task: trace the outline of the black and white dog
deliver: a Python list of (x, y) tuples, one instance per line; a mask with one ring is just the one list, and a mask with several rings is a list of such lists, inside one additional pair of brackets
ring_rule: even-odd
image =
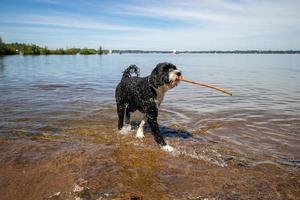
[[(181, 76), (181, 71), (177, 69), (175, 65), (166, 62), (164, 63), (160, 63), (157, 65), (149, 76), (143, 78), (139, 77), (139, 68), (135, 65), (131, 65), (123, 72), (123, 76), (121, 80), (116, 89), (115, 94), (117, 106), (118, 118), (118, 128), (121, 132), (131, 129), (130, 122), (130, 113), (138, 110), (145, 115), (139, 126), (137, 132), (136, 137), (141, 138), (145, 137), (143, 131), (145, 122), (148, 122), (152, 131), (155, 140), (164, 150), (168, 151), (172, 151), (174, 149), (171, 146), (167, 145), (164, 139), (160, 133), (159, 127), (157, 121), (158, 112), (158, 108), (162, 101), (166, 92), (170, 89), (174, 88), (179, 83)], [(135, 73), (137, 76), (132, 77), (131, 74)]]

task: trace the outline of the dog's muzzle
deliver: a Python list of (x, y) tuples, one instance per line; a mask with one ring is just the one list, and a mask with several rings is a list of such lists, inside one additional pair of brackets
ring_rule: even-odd
[(181, 75), (181, 71), (177, 70), (173, 70), (175, 71), (171, 72), (170, 79), (170, 85), (172, 89), (174, 87), (177, 86), (180, 81), (182, 77)]

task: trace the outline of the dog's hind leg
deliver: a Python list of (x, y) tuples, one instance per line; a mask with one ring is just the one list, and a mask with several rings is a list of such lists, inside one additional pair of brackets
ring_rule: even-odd
[(125, 114), (125, 120), (124, 121), (126, 125), (130, 125), (130, 112), (132, 112), (132, 111), (129, 105), (127, 105), (125, 109), (126, 109)]
[(129, 112), (127, 112), (127, 109), (128, 105), (126, 104), (118, 104), (117, 106), (118, 116), (119, 120), (118, 118), (118, 129), (119, 129), (121, 134), (128, 134), (131, 130), (131, 125), (127, 123), (129, 119), (127, 117)]
[(121, 130), (124, 124), (124, 118), (125, 108), (125, 104), (117, 104), (118, 121), (118, 129)]
[(124, 127), (128, 133), (131, 129), (130, 118), (130, 112), (132, 112), (132, 110), (130, 106), (128, 105), (126, 105), (125, 108), (125, 116), (124, 123)]

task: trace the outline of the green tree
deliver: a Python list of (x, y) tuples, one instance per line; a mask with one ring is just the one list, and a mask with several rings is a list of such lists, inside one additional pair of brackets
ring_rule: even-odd
[(92, 49), (84, 48), (80, 50), (80, 54), (85, 55), (95, 54), (98, 52), (94, 49)]
[(74, 55), (80, 52), (80, 49), (78, 48), (69, 48), (71, 49), (67, 49), (65, 53), (69, 55)]
[(14, 48), (10, 46), (5, 44), (6, 43), (0, 43), (0, 55), (12, 55), (17, 53), (15, 49)]
[(50, 53), (50, 51), (46, 45), (44, 48), (40, 48), (40, 54), (45, 55), (51, 54)]
[(26, 55), (32, 55), (33, 53), (32, 46), (25, 46), (23, 50), (23, 54)]
[(61, 48), (60, 48), (58, 49), (57, 49), (53, 51), (52, 50), (52, 54), (63, 55), (65, 54), (65, 50)]
[(40, 53), (40, 47), (39, 47), (36, 45), (32, 45), (32, 50), (34, 55), (39, 55)]
[(101, 55), (103, 54), (102, 46), (100, 46), (98, 50), (98, 54)]

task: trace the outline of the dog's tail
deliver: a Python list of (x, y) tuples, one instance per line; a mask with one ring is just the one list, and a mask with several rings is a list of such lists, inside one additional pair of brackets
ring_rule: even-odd
[(125, 69), (123, 73), (122, 80), (128, 78), (132, 77), (131, 76), (131, 74), (135, 73), (137, 76), (138, 77), (139, 77), (139, 73), (140, 71), (139, 67), (138, 67), (135, 65), (131, 65), (126, 69)]

